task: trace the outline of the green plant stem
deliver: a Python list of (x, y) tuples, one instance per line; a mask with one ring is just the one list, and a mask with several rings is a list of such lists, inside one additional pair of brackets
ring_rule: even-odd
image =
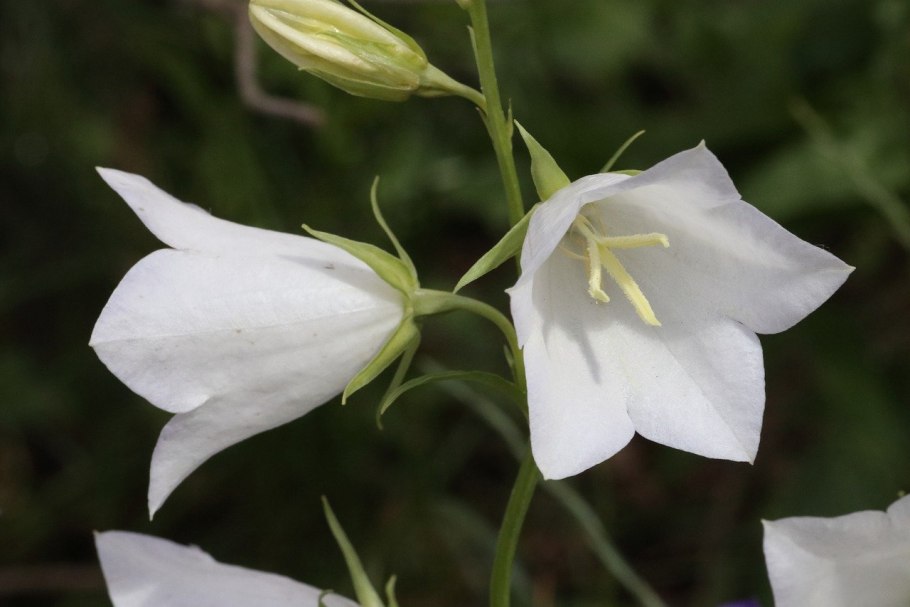
[(431, 314), (437, 314), (457, 310), (463, 310), (479, 316), (489, 321), (499, 329), (505, 338), (513, 360), (513, 374), (516, 385), (522, 392), (526, 392), (526, 380), (522, 353), (518, 343), (516, 332), (510, 320), (501, 312), (494, 307), (484, 302), (468, 297), (448, 292), (428, 289), (418, 289), (415, 294), (414, 303), (415, 311), (419, 316)]
[(540, 476), (529, 448), (524, 457), (507, 505), (498, 537), (490, 584), (490, 607), (508, 607), (510, 603), (512, 569), (522, 526)]
[(485, 113), (485, 123), (492, 142), (505, 189), (510, 225), (516, 224), (524, 215), (524, 207), (512, 150), (511, 139), (512, 131), (510, 122), (504, 113), (495, 70), (490, 33), (485, 0), (470, 0), (466, 7), (471, 21), (475, 56), (481, 87), (485, 100), (485, 106), (479, 106)]

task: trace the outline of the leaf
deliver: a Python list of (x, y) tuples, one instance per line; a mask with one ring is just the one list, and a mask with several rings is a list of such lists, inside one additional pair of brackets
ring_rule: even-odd
[(465, 286), (490, 272), (515, 255), (521, 248), (527, 231), (530, 218), (538, 205), (534, 205), (502, 238), (499, 242), (495, 245), (476, 262), (472, 266), (459, 280), (452, 293), (456, 293)]
[(416, 388), (430, 384), (447, 381), (455, 381), (476, 383), (507, 396), (517, 403), (524, 403), (524, 396), (515, 385), (496, 374), (479, 371), (445, 371), (437, 373), (431, 373), (409, 380), (384, 397), (379, 410), (380, 416), (404, 394)]

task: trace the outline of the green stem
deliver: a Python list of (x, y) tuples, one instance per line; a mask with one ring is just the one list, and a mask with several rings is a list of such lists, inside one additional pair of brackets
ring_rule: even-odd
[(414, 303), (415, 313), (419, 316), (442, 313), (457, 310), (463, 310), (479, 316), (489, 321), (499, 329), (505, 338), (512, 357), (514, 366), (513, 373), (516, 385), (522, 392), (526, 392), (526, 379), (523, 358), (514, 327), (509, 319), (502, 313), (494, 307), (484, 302), (468, 297), (449, 292), (429, 289), (419, 289), (415, 292)]
[(529, 448), (520, 468), (504, 515), (497, 542), (491, 578), (490, 593), (490, 607), (508, 607), (510, 602), (512, 570), (518, 542), (525, 517), (539, 479), (539, 473)]
[(516, 224), (524, 215), (524, 208), (511, 145), (511, 122), (504, 113), (495, 70), (490, 33), (485, 0), (468, 0), (466, 8), (472, 24), (475, 57), (482, 91), (485, 99), (485, 107), (480, 105), (486, 116), (485, 123), (492, 142), (505, 189), (510, 225)]

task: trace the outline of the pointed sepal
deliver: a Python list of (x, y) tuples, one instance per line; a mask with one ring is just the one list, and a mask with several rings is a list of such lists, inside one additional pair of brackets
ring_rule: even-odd
[(391, 286), (401, 292), (407, 297), (418, 287), (416, 278), (412, 272), (413, 265), (409, 266), (400, 259), (374, 245), (353, 240), (325, 232), (315, 230), (304, 224), (303, 229), (313, 237), (344, 250), (363, 262)]
[(460, 289), (490, 272), (515, 255), (519, 252), (523, 243), (531, 217), (538, 206), (535, 205), (501, 238), (499, 242), (495, 245), (473, 264), (471, 268), (464, 274), (458, 282), (453, 292), (457, 293)]
[(532, 178), (540, 200), (544, 201), (548, 199), (557, 191), (568, 185), (570, 181), (547, 150), (542, 147), (538, 142), (518, 121), (515, 122), (531, 156), (531, 170)]
[(342, 395), (342, 404), (345, 404), (350, 396), (373, 380), (397, 359), (414, 347), (414, 342), (420, 339), (420, 330), (410, 314), (408, 313), (374, 358), (348, 383)]
[(341, 525), (335, 516), (326, 497), (323, 495), (322, 499), (325, 516), (332, 533), (344, 556), (353, 585), (358, 604), (362, 607), (385, 607), (379, 595), (373, 587), (364, 569), (355, 549), (349, 540)]
[[(631, 144), (646, 132), (645, 130), (640, 130), (628, 138), (616, 151), (600, 171), (600, 173), (608, 173), (626, 150)], [(631, 171), (613, 171), (618, 173), (635, 175), (642, 171), (629, 172)]]

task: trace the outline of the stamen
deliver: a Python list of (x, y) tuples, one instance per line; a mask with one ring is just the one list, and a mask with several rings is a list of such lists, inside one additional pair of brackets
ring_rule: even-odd
[(638, 285), (625, 269), (617, 257), (608, 248), (603, 247), (601, 251), (601, 262), (603, 266), (620, 287), (627, 298), (632, 304), (641, 320), (652, 326), (661, 326), (653, 311), (650, 304)]
[(629, 236), (605, 237), (601, 237), (597, 240), (600, 244), (612, 249), (628, 249), (659, 245), (665, 248), (669, 248), (669, 241), (666, 235), (661, 233), (649, 233)]
[(661, 326), (649, 302), (637, 284), (611, 249), (630, 249), (660, 245), (665, 248), (669, 247), (669, 241), (666, 235), (661, 233), (651, 233), (622, 236), (603, 236), (605, 231), (599, 217), (594, 219), (598, 224), (599, 229), (595, 227), (590, 218), (580, 215), (573, 222), (573, 231), (585, 240), (585, 252), (582, 256), (560, 244), (563, 251), (571, 257), (585, 260), (587, 264), (589, 295), (598, 302), (607, 302), (611, 300), (602, 287), (602, 268), (606, 270), (623, 292), (642, 321), (651, 326)]

